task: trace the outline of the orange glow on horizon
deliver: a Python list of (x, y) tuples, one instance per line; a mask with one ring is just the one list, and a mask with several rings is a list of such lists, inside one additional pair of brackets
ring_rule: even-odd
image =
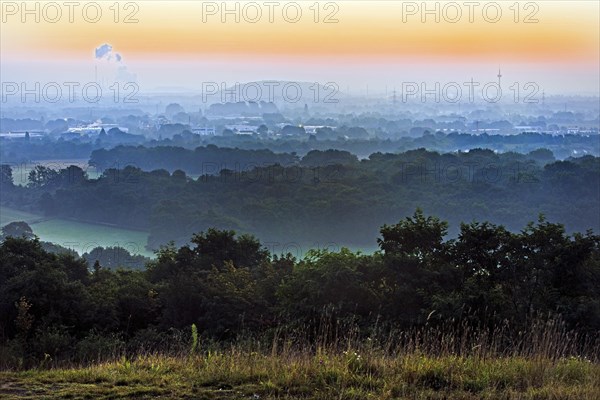
[(541, 22), (532, 24), (514, 23), (511, 15), (506, 15), (498, 24), (487, 23), (480, 18), (473, 23), (421, 23), (417, 15), (403, 24), (400, 2), (339, 2), (340, 9), (336, 16), (340, 21), (334, 24), (314, 23), (312, 14), (307, 14), (298, 24), (287, 23), (280, 19), (273, 23), (221, 23), (217, 15), (203, 24), (201, 3), (175, 2), (141, 2), (136, 24), (114, 24), (109, 17), (96, 24), (81, 22), (23, 24), (10, 20), (2, 26), (1, 45), (3, 54), (9, 57), (32, 58), (59, 54), (76, 58), (92, 57), (94, 47), (104, 43), (111, 43), (126, 58), (146, 58), (166, 56), (173, 60), (219, 56), (237, 57), (248, 56), (275, 59), (283, 57), (309, 61), (322, 59), (355, 60), (367, 58), (377, 61), (429, 58), (457, 61), (466, 61), (474, 59), (496, 59), (504, 61), (544, 62), (597, 63), (600, 44), (598, 28), (600, 7), (597, 2), (541, 2), (537, 17)]

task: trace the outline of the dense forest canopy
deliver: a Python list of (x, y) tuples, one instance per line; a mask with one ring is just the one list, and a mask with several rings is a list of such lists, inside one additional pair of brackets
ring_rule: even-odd
[(192, 176), (185, 170), (156, 169), (148, 171), (132, 165), (106, 169), (98, 178), (90, 178), (82, 168), (75, 166), (57, 170), (40, 165), (29, 172), (29, 183), (26, 187), (13, 185), (11, 165), (2, 166), (2, 205), (57, 217), (107, 224), (150, 232), (148, 248), (155, 249), (173, 240), (178, 246), (187, 243), (192, 234), (213, 227), (254, 234), (264, 242), (281, 249), (291, 245), (302, 248), (373, 248), (372, 239), (381, 224), (409, 215), (415, 208), (420, 207), (449, 221), (451, 225), (450, 236), (456, 237), (460, 221), (487, 220), (515, 231), (541, 214), (565, 224), (568, 231), (600, 230), (599, 204), (600, 158), (588, 156), (554, 162), (551, 152), (541, 149), (524, 154), (477, 149), (466, 152), (440, 153), (419, 149), (397, 154), (374, 153), (367, 159), (360, 160), (349, 152), (331, 150), (310, 152), (303, 157), (262, 151), (220, 148), (208, 146), (194, 151), (174, 148), (118, 148), (101, 154), (129, 154), (130, 158), (141, 157), (139, 162), (148, 169), (157, 163), (173, 163), (201, 174)]

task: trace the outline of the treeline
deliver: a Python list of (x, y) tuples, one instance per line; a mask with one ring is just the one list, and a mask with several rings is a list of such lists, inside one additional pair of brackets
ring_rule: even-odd
[(100, 170), (105, 170), (111, 168), (121, 169), (129, 165), (148, 171), (162, 169), (172, 172), (176, 170), (181, 170), (194, 175), (216, 174), (223, 169), (242, 169), (247, 170), (251, 168), (277, 164), (284, 165), (294, 165), (299, 159), (293, 154), (282, 153), (278, 154), (266, 149), (258, 150), (246, 150), (227, 148), (221, 148), (214, 145), (207, 145), (191, 150), (180, 147), (168, 147), (118, 146), (110, 150), (104, 149), (94, 150), (91, 154), (89, 164)]
[(35, 363), (48, 357), (84, 360), (97, 359), (117, 346), (124, 346), (133, 352), (142, 348), (149, 351), (168, 347), (169, 339), (195, 324), (202, 338), (225, 341), (244, 335), (260, 335), (266, 340), (274, 331), (317, 332), (325, 322), (339, 338), (341, 327), (352, 323), (365, 337), (373, 334), (373, 329), (412, 329), (426, 325), (448, 327), (457, 322), (486, 330), (509, 324), (513, 333), (504, 338), (506, 347), (518, 345), (519, 331), (527, 329), (534, 320), (559, 318), (582, 339), (596, 340), (600, 324), (600, 237), (591, 233), (567, 235), (563, 226), (540, 219), (516, 234), (491, 223), (462, 224), (456, 240), (445, 240), (447, 223), (418, 211), (411, 217), (382, 227), (377, 241), (380, 251), (367, 255), (343, 249), (337, 252), (315, 249), (299, 260), (288, 254), (273, 254), (253, 236), (212, 229), (193, 236), (191, 244), (178, 248), (172, 245), (161, 249), (145, 270), (110, 270), (97, 263), (90, 269), (84, 260), (70, 254), (55, 254), (44, 251), (37, 240), (7, 237), (0, 246), (0, 356), (5, 364)]
[[(361, 130), (368, 136), (363, 128), (348, 128), (344, 126), (334, 129), (326, 127), (317, 129), (308, 141), (309, 134), (303, 134), (302, 138), (293, 136), (272, 140), (261, 140), (257, 138), (215, 137), (202, 137), (188, 133), (175, 136), (171, 139), (149, 142), (142, 146), (121, 146), (111, 149), (99, 149), (92, 152), (90, 164), (102, 169), (129, 164), (148, 171), (161, 168), (171, 171), (180, 169), (190, 174), (202, 173), (201, 164), (219, 162), (217, 155), (225, 157), (227, 165), (234, 164), (230, 161), (245, 164), (256, 162), (278, 163), (285, 165), (297, 160), (296, 155), (302, 156), (313, 150), (325, 151), (331, 149), (346, 151), (364, 157), (377, 152), (402, 152), (422, 148), (440, 152), (464, 151), (479, 148), (485, 148), (500, 152), (508, 152), (512, 151), (525, 154), (541, 149), (551, 150), (538, 159), (544, 163), (579, 155), (589, 155), (600, 156), (600, 149), (597, 135), (590, 136), (574, 135), (556, 135), (528, 132), (515, 135), (490, 135), (485, 133), (478, 135), (454, 132), (450, 133), (422, 131), (415, 137), (402, 137), (391, 139), (374, 138), (366, 139), (353, 136), (348, 131)], [(243, 150), (255, 150), (260, 152), (243, 153)], [(231, 156), (231, 152), (237, 153), (233, 159), (227, 158)], [(222, 147), (235, 147), (235, 149), (222, 149)], [(271, 152), (277, 153), (278, 161)]]
[[(362, 158), (377, 152), (401, 152), (421, 148), (442, 152), (464, 151), (481, 147), (500, 152), (514, 151), (525, 154), (540, 148), (548, 149), (553, 153), (548, 161), (560, 160), (573, 156), (589, 155), (600, 156), (600, 149), (597, 135), (586, 136), (573, 134), (559, 135), (527, 132), (513, 135), (490, 135), (486, 133), (476, 135), (456, 132), (446, 133), (427, 128), (420, 128), (409, 137), (399, 133), (387, 134), (378, 131), (367, 139), (354, 137), (350, 131), (363, 128), (350, 128), (343, 126), (335, 129), (326, 127), (317, 129), (313, 136), (305, 132), (298, 136), (264, 138), (259, 135), (205, 136), (194, 134), (181, 124), (168, 125), (174, 130), (160, 139), (126, 134), (112, 129), (103, 138), (97, 135), (67, 136), (58, 139), (48, 136), (42, 138), (0, 139), (0, 158), (2, 162), (15, 164), (40, 160), (79, 159), (89, 159), (94, 150), (109, 150), (97, 154), (101, 163), (108, 168), (128, 162), (133, 163), (122, 151), (109, 151), (116, 146), (127, 146), (142, 145), (148, 148), (157, 147), (165, 148), (162, 155), (159, 151), (146, 150), (145, 154), (148, 159), (137, 166), (149, 170), (164, 168), (170, 171), (181, 169), (191, 174), (193, 170), (186, 170), (177, 159), (161, 166), (158, 162), (176, 151), (189, 154), (171, 147), (179, 147), (192, 151), (198, 147), (207, 147), (211, 145), (248, 150), (269, 150), (275, 153), (288, 153), (302, 156), (313, 150), (324, 151), (330, 149), (348, 151)], [(335, 125), (335, 121), (322, 120), (313, 122), (317, 125)], [(143, 157), (141, 149), (136, 149), (137, 157)], [(277, 129), (275, 124), (269, 129)]]
[(402, 219), (418, 207), (448, 220), (453, 227), (449, 234), (455, 238), (461, 221), (485, 220), (506, 226), (511, 231), (517, 231), (541, 212), (551, 219), (564, 223), (568, 231), (600, 230), (598, 207), (600, 203), (600, 159), (590, 156), (544, 164), (538, 158), (544, 158), (548, 152), (541, 151), (528, 155), (513, 153), (498, 154), (487, 150), (442, 154), (421, 149), (398, 154), (372, 154), (369, 159), (359, 161), (351, 154), (333, 151), (308, 153), (298, 164), (225, 169), (193, 179), (180, 169), (171, 173), (163, 169), (146, 172), (138, 168), (108, 169), (97, 179), (89, 179), (81, 169), (74, 166), (56, 172), (39, 165), (30, 174), (29, 187), (13, 186), (10, 166), (2, 166), (2, 204), (8, 207), (43, 213), (47, 215), (108, 224), (151, 232), (147, 247), (154, 249), (173, 240), (177, 246), (186, 244), (193, 233), (213, 227), (254, 234), (264, 242), (279, 248), (292, 244), (303, 249), (333, 245), (370, 249), (378, 228), (387, 221)]

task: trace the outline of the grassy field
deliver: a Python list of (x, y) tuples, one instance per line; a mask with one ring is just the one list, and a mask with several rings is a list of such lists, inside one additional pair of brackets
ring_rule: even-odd
[(30, 224), (43, 219), (42, 216), (26, 212), (5, 207), (0, 207), (0, 225), (4, 226), (9, 223), (15, 221), (24, 221)]
[(538, 358), (487, 358), (451, 356), (431, 357), (415, 353), (393, 356), (349, 352), (333, 354), (327, 352), (263, 354), (255, 352), (243, 352), (233, 348), (227, 351), (201, 355), (172, 357), (156, 355), (141, 356), (133, 360), (126, 359), (79, 368), (0, 372), (0, 399), (167, 398), (206, 399), (451, 399), (578, 399), (600, 399), (600, 365), (576, 358), (553, 360)]
[(153, 253), (145, 249), (149, 233), (95, 224), (87, 223), (55, 218), (47, 218), (43, 216), (12, 209), (5, 207), (0, 207), (0, 226), (15, 221), (26, 221), (41, 240), (50, 242), (73, 249), (80, 254), (87, 252), (98, 246), (107, 247), (119, 246), (127, 249), (130, 253), (153, 257)]

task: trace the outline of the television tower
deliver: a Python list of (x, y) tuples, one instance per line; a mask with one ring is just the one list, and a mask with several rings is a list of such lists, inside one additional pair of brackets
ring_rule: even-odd
[(233, 87), (231, 93), (230, 91), (229, 102), (231, 103), (235, 103), (235, 97), (234, 92), (236, 89), (237, 85), (233, 85), (235, 86)]
[(497, 74), (498, 82), (499, 87), (501, 87), (501, 80), (502, 76), (501, 71), (499, 66), (498, 76)]
[(542, 93), (542, 105), (545, 105), (545, 90), (543, 90)]

